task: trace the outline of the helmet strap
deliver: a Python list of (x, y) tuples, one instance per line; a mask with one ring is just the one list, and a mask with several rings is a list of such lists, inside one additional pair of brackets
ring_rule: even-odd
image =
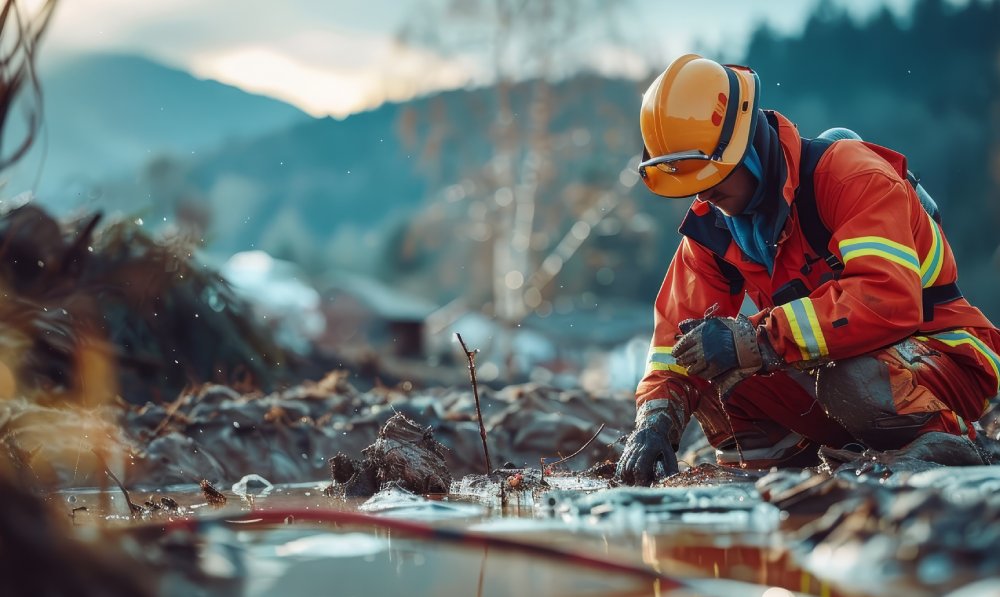
[(739, 86), (738, 77), (732, 69), (724, 66), (729, 82), (729, 93), (725, 117), (720, 135), (718, 144), (711, 156), (711, 159), (716, 161), (721, 159), (726, 148), (730, 143), (735, 126), (736, 118), (739, 108)]

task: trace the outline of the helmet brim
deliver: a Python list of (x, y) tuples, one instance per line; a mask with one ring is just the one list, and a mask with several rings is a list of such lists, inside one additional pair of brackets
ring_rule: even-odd
[(684, 198), (693, 196), (710, 188), (724, 181), (744, 159), (753, 136), (759, 97), (759, 79), (751, 69), (741, 66), (725, 65), (736, 74), (739, 85), (741, 103), (737, 111), (731, 140), (718, 160), (699, 160), (685, 168), (679, 163), (668, 172), (668, 168), (651, 167), (644, 169), (642, 180), (653, 193), (668, 198)]

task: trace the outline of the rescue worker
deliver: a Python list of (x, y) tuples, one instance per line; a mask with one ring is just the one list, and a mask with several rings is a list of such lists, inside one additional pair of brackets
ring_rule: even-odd
[[(1000, 388), (1000, 331), (958, 291), (956, 261), (941, 227), (923, 207), (908, 180), (904, 155), (851, 138), (824, 144), (801, 138), (794, 124), (778, 112), (759, 109), (759, 77), (748, 67), (720, 64), (696, 55), (685, 55), (669, 65), (643, 95), (640, 117), (644, 154), (638, 171), (651, 192), (667, 198), (695, 198), (678, 232), (683, 235), (655, 301), (655, 328), (645, 373), (636, 391), (636, 429), (628, 438), (617, 472), (625, 483), (649, 485), (660, 462), (666, 474), (677, 473), (676, 449), (692, 414), (699, 420), (721, 464), (761, 468), (817, 465), (819, 447), (889, 450), (902, 448), (931, 431), (959, 446), (956, 464), (982, 464), (973, 426)], [(753, 302), (755, 315), (740, 315), (745, 296)], [(820, 151), (817, 164), (801, 162)]]

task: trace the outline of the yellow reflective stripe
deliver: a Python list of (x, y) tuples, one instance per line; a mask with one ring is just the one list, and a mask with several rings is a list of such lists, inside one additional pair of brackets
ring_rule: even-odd
[(789, 323), (789, 327), (792, 332), (794, 341), (800, 351), (803, 360), (809, 360), (810, 356), (805, 346), (805, 341), (797, 318), (791, 307), (790, 303), (780, 306), (786, 316)]
[(954, 330), (931, 335), (930, 337), (942, 342), (947, 345), (954, 347), (961, 345), (970, 345), (985, 357), (991, 368), (998, 385), (997, 390), (1000, 391), (1000, 358), (990, 348), (977, 338), (964, 330)]
[(880, 257), (905, 267), (920, 275), (920, 263), (914, 249), (883, 237), (870, 236), (846, 239), (840, 242), (839, 247), (842, 254), (842, 259), (845, 264), (857, 257), (868, 256)]
[(792, 301), (782, 306), (789, 318), (796, 343), (801, 347), (804, 359), (813, 359), (824, 357), (830, 353), (811, 299), (804, 298)]
[(943, 253), (943, 242), (940, 229), (937, 224), (929, 214), (927, 215), (932, 231), (932, 244), (926, 258), (921, 264), (920, 273), (921, 277), (922, 287), (926, 288), (932, 286), (938, 278), (944, 262)]
[(806, 312), (810, 326), (815, 337), (816, 345), (818, 349), (818, 356), (825, 357), (830, 353), (815, 310), (811, 300), (806, 298), (800, 300)]
[(673, 346), (652, 346), (649, 353), (646, 371), (647, 374), (653, 371), (661, 371), (666, 370), (686, 376), (688, 375), (686, 368), (676, 363), (672, 355)]

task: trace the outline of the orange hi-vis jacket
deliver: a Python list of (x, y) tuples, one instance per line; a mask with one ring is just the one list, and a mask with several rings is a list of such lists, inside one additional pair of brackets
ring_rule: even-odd
[[(714, 316), (736, 316), (746, 293), (760, 311), (750, 319), (762, 326), (772, 347), (789, 364), (802, 366), (848, 358), (886, 347), (915, 334), (936, 339), (939, 346), (978, 351), (977, 362), (1000, 383), (1000, 335), (988, 319), (963, 297), (930, 307), (934, 312), (924, 317), (923, 289), (956, 282), (957, 269), (953, 254), (941, 228), (922, 207), (912, 186), (906, 180), (905, 157), (890, 150), (852, 139), (835, 142), (825, 151), (813, 172), (816, 208), (822, 222), (832, 234), (829, 248), (844, 266), (838, 275), (817, 255), (803, 234), (795, 203), (799, 181), (802, 140), (794, 124), (774, 111), (768, 116), (776, 124), (787, 173), (781, 193), (789, 212), (778, 239), (772, 275), (764, 266), (751, 261), (735, 243), (719, 212), (707, 202), (695, 199), (679, 231), (684, 235), (666, 274), (655, 303), (655, 328), (645, 374), (637, 389), (637, 406), (655, 399), (679, 399), (667, 382), (688, 376), (671, 355), (682, 320), (702, 317), (715, 304)], [(777, 305), (772, 295), (790, 285), (804, 286), (801, 298)], [(718, 262), (719, 258), (738, 269), (745, 283), (735, 289)]]

